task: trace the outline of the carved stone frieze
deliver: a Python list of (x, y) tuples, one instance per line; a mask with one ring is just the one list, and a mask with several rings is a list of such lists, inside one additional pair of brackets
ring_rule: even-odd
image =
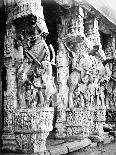
[(70, 136), (81, 138), (88, 137), (91, 129), (90, 126), (92, 123), (91, 124), (92, 120), (93, 122), (91, 114), (89, 109), (81, 108), (75, 108), (72, 110), (67, 110), (66, 113), (66, 136), (68, 137), (72, 137)]
[[(7, 71), (7, 90), (4, 96), (5, 101), (4, 102), (5, 118), (4, 122), (3, 147), (12, 150), (16, 150), (31, 154), (42, 153), (46, 150), (46, 140), (49, 134), (53, 129), (52, 125), (54, 112), (53, 108), (48, 107), (52, 104), (54, 95), (56, 95), (56, 120), (55, 124), (56, 132), (56, 138), (65, 138), (69, 137), (84, 138), (93, 135), (104, 136), (103, 126), (104, 126), (106, 119), (106, 109), (110, 104), (115, 103), (116, 99), (115, 91), (116, 91), (115, 87), (111, 87), (115, 82), (109, 82), (110, 78), (115, 79), (115, 64), (110, 65), (103, 62), (108, 58), (112, 58), (114, 49), (114, 37), (109, 38), (107, 45), (104, 52), (100, 41), (99, 26), (98, 20), (87, 12), (86, 17), (84, 13), (85, 10), (80, 6), (72, 5), (72, 1), (58, 1), (59, 7), (57, 4), (57, 20), (56, 22), (58, 35), (57, 42), (58, 48), (56, 58), (55, 56), (55, 52), (52, 46), (47, 42), (46, 44), (46, 36), (48, 35), (48, 31), (44, 17), (43, 8), (41, 4), (41, 0), (18, 0), (14, 9), (8, 15), (5, 39), (5, 64)], [(57, 88), (54, 81), (52, 64), (57, 66)], [(114, 69), (111, 77), (111, 69), (112, 65)], [(110, 91), (108, 93), (108, 86)], [(108, 117), (107, 120), (112, 119)], [(55, 57), (56, 59), (56, 64), (55, 63)], [(64, 7), (63, 9), (60, 5)]]
[(49, 134), (49, 133), (53, 128), (52, 124), (54, 111), (53, 108), (36, 108), (34, 109), (16, 109), (13, 114), (13, 128), (17, 144), (17, 149), (23, 152), (28, 153), (37, 153), (44, 152), (46, 149), (46, 145), (45, 147), (46, 141), (46, 139)]
[[(84, 16), (82, 8), (78, 7), (73, 7), (68, 10), (66, 15), (63, 15), (63, 11), (61, 8), (60, 17), (61, 22), (62, 23), (58, 24), (59, 30), (59, 36), (60, 40), (59, 49), (57, 56), (57, 63), (58, 69), (57, 67), (58, 89), (59, 93), (58, 98), (60, 105), (57, 107), (61, 107), (59, 111), (62, 115), (62, 119), (60, 118), (62, 125), (60, 122), (60, 126), (57, 127), (57, 131), (61, 132), (63, 136), (72, 136), (79, 135), (83, 137), (97, 132), (99, 136), (100, 133), (97, 131), (100, 125), (100, 130), (103, 134), (103, 125), (106, 120), (105, 119), (106, 109), (105, 96), (104, 92), (107, 84), (111, 76), (111, 72), (109, 66), (110, 65), (103, 65), (102, 61), (106, 60), (105, 52), (102, 49), (100, 38), (98, 20), (90, 16), (83, 20)], [(67, 111), (63, 108), (64, 103), (64, 99), (63, 97), (66, 91), (65, 90), (68, 84), (68, 104), (69, 111)], [(76, 116), (74, 109), (78, 109), (78, 113)], [(86, 114), (86, 110), (88, 115), (84, 117), (84, 114)], [(66, 56), (65, 51), (67, 51), (67, 55)], [(79, 111), (81, 108), (83, 112)], [(84, 27), (85, 29), (85, 35), (84, 32)], [(66, 60), (69, 56), (68, 61)], [(67, 72), (69, 68), (69, 73)], [(67, 79), (67, 84), (65, 83)], [(67, 112), (65, 116), (65, 111)], [(59, 99), (60, 95), (61, 99)], [(82, 120), (79, 122), (77, 121)]]

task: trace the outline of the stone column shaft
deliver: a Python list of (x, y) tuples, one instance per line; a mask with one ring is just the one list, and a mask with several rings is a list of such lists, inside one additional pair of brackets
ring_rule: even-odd
[(68, 105), (68, 91), (67, 80), (69, 75), (68, 60), (68, 54), (62, 42), (60, 40), (59, 43), (59, 49), (57, 53), (57, 77), (58, 87), (57, 102), (58, 106), (57, 107), (57, 117), (58, 115), (56, 123), (57, 132), (56, 137), (61, 138), (65, 137), (66, 136), (65, 133), (65, 126), (66, 116), (65, 111)]

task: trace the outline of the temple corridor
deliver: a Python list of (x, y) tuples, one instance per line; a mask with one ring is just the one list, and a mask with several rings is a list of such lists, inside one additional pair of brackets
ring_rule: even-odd
[(107, 155), (116, 155), (115, 145), (116, 135), (116, 25), (114, 9), (111, 8), (111, 5), (106, 5), (105, 0), (98, 4), (94, 1), (88, 0), (4, 0), (0, 5), (0, 150), (2, 154), (6, 155), (8, 152), (18, 154), (16, 153), (36, 155), (64, 154), (79, 155), (96, 155), (100, 154)]

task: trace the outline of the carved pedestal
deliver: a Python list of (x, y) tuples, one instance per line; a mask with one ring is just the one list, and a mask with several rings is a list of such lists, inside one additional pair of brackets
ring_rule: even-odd
[(56, 136), (55, 134), (56, 138), (60, 139), (61, 137), (61, 139), (66, 137), (66, 128), (65, 124), (66, 120), (66, 113), (64, 108), (59, 108), (58, 106), (57, 111), (57, 116), (56, 125), (55, 126), (57, 130), (56, 131)]
[(90, 112), (88, 109), (80, 108), (75, 108), (72, 110), (67, 110), (66, 113), (66, 136), (69, 137), (73, 137), (77, 138), (82, 139), (89, 136), (90, 130), (91, 119)]
[[(49, 59), (50, 55), (49, 49), (42, 34), (44, 33), (44, 36), (48, 34), (48, 30), (45, 22), (43, 12), (43, 8), (41, 5), (41, 0), (19, 0), (14, 10), (14, 3), (12, 3), (11, 10), (7, 7), (8, 11), (6, 26), (5, 45), (4, 55), (5, 57), (5, 63), (7, 70), (7, 89), (4, 98), (5, 98), (4, 107), (5, 114), (4, 117), (5, 118), (4, 125), (4, 133), (2, 137), (3, 141), (3, 149), (8, 149), (12, 151), (16, 151), (18, 150), (25, 153), (40, 153), (46, 150), (45, 142), (46, 144), (46, 139), (49, 133), (53, 128), (52, 125), (54, 109), (52, 108), (47, 108), (51, 98), (54, 93), (56, 93), (55, 87), (52, 75), (52, 68), (51, 63)], [(33, 46), (31, 38), (34, 42)], [(42, 64), (42, 69), (40, 67)]]
[(98, 136), (103, 139), (104, 137), (104, 132), (103, 127), (105, 123), (106, 119), (106, 111), (105, 107), (101, 107), (100, 109), (95, 109), (93, 119), (94, 117), (93, 122), (93, 128), (92, 126), (90, 136), (94, 136), (92, 137), (97, 136)]
[(107, 109), (106, 114), (106, 123), (108, 128), (115, 130), (116, 128), (116, 109)]
[(53, 118), (54, 109), (52, 108), (37, 108), (35, 109), (17, 109), (14, 111), (13, 122), (14, 132), (16, 140), (17, 146), (17, 150), (20, 150), (21, 152), (28, 153), (40, 153), (45, 151), (46, 149), (46, 140), (49, 133), (53, 128), (52, 124)]
[[(63, 11), (61, 7), (60, 6), (58, 11), (59, 13), (59, 19), (61, 23), (57, 25), (59, 29), (58, 30), (59, 34), (58, 32), (59, 40), (58, 38), (59, 49), (57, 52), (57, 75), (58, 89), (57, 100), (58, 106), (57, 110), (56, 131), (56, 137), (59, 138), (64, 138), (67, 136), (67, 132), (69, 131), (66, 131), (68, 127), (66, 127), (66, 116), (67, 114), (66, 109), (70, 106), (69, 103), (69, 96), (68, 98), (69, 92), (69, 88), (67, 84), (67, 83), (69, 76), (69, 69), (70, 65), (69, 58), (69, 52), (66, 46), (67, 45), (62, 42), (65, 42), (66, 44), (66, 41), (72, 43), (71, 40), (74, 40), (75, 43), (79, 37), (79, 41), (82, 35), (83, 38), (84, 34), (83, 19), (84, 15), (83, 10), (81, 7), (73, 7), (68, 10), (66, 15), (64, 15), (62, 11)], [(60, 39), (61, 38), (63, 39)]]

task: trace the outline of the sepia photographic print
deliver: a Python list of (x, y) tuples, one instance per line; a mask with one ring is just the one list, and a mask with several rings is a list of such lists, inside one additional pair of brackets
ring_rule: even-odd
[(0, 155), (116, 155), (116, 0), (0, 0)]

